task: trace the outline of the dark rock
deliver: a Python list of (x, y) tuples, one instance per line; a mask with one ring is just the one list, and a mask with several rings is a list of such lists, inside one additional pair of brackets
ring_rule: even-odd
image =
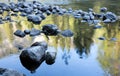
[(81, 14), (76, 14), (73, 16), (77, 19), (81, 18)]
[(101, 12), (106, 12), (107, 10), (107, 8), (105, 7), (103, 7), (101, 8), (100, 9)]
[(57, 12), (57, 11), (53, 9), (52, 12), (52, 14), (56, 14)]
[(36, 15), (28, 15), (27, 17), (28, 21), (30, 21), (34, 23), (35, 24), (40, 24), (42, 20), (41, 17), (40, 17)]
[(30, 34), (30, 30), (24, 30), (25, 35), (26, 34)]
[(17, 72), (19, 71), (8, 69), (4, 68), (0, 68), (0, 76), (25, 76), (24, 74)]
[(33, 8), (29, 7), (30, 8), (24, 8), (24, 12), (28, 14), (32, 14)]
[(24, 11), (24, 9), (20, 7), (18, 7), (19, 11), (22, 12)]
[(107, 23), (111, 23), (111, 20), (110, 19), (106, 19), (102, 22)]
[(43, 12), (46, 12), (49, 8), (49, 6), (48, 5), (44, 5), (39, 9)]
[(64, 15), (64, 12), (63, 11), (59, 11), (58, 14), (60, 15)]
[(56, 52), (46, 52), (45, 57), (45, 62), (49, 65), (53, 65), (51, 64), (55, 63), (56, 56)]
[(43, 46), (31, 46), (33, 47), (29, 47), (25, 49), (24, 49), (20, 55), (20, 60), (22, 64), (24, 67), (32, 72), (34, 72), (41, 64), (44, 60), (45, 58), (45, 54), (46, 48)]
[(11, 16), (19, 16), (15, 13), (11, 13)]
[(43, 14), (40, 15), (40, 16), (42, 19), (43, 20), (47, 17)]
[(14, 32), (14, 36), (15, 35), (19, 37), (25, 37), (25, 33), (20, 30), (18, 30)]
[(61, 32), (61, 36), (62, 35), (66, 37), (72, 37), (74, 34), (71, 30), (67, 29), (69, 30), (65, 30)]
[[(108, 12), (104, 15), (104, 17), (103, 17), (103, 22), (104, 20), (107, 20), (107, 22), (109, 21), (109, 22), (115, 22), (117, 20), (117, 16), (115, 14), (111, 12)], [(108, 19), (110, 19), (108, 20)], [(109, 20), (110, 20), (110, 21)]]
[(33, 28), (32, 29), (30, 32), (30, 36), (36, 36), (40, 35), (41, 31)]
[(59, 33), (57, 25), (49, 24), (47, 24), (42, 27), (42, 32), (46, 35), (52, 36), (53, 35), (57, 35)]
[(20, 9), (17, 8), (13, 9), (13, 12), (19, 12), (19, 10)]
[(97, 39), (101, 40), (105, 40), (105, 37), (100, 37)]
[(46, 13), (48, 16), (52, 13), (48, 10), (47, 9)]

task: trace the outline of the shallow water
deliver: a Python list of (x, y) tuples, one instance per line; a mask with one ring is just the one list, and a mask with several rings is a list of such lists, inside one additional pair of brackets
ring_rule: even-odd
[[(120, 23), (118, 20), (116, 23), (108, 24), (101, 23), (102, 27), (103, 28), (97, 29), (93, 29), (93, 26), (88, 25), (88, 23), (81, 23), (81, 21), (77, 19), (75, 19), (71, 16), (66, 15), (62, 16), (54, 15), (50, 15), (39, 25), (35, 25), (27, 21), (26, 18), (20, 17), (13, 17), (14, 20), (17, 20), (17, 24), (16, 22), (10, 23), (0, 24), (0, 67), (14, 69), (29, 76), (63, 76), (61, 75), (70, 76), (119, 76), (120, 74), (120, 51), (119, 53), (120, 47), (119, 48), (120, 43)], [(42, 63), (35, 73), (31, 74), (28, 70), (24, 68), (20, 62), (19, 58), (20, 50), (18, 50), (18, 46), (22, 46), (25, 48), (29, 46), (34, 42), (39, 41), (43, 41), (46, 40), (49, 46), (49, 51), (55, 51), (57, 52), (57, 56), (54, 64), (52, 65), (48, 65), (44, 62)], [(67, 38), (60, 35), (56, 36), (51, 36), (49, 40), (43, 35), (35, 37), (31, 37), (27, 36), (24, 38), (20, 38), (13, 35), (14, 32), (18, 29), (22, 30), (34, 28), (39, 29), (41, 29), (41, 25), (42, 26), (46, 24), (54, 24), (58, 25), (59, 29), (63, 30), (67, 29), (71, 29), (74, 33), (74, 36), (70, 38)], [(108, 10), (113, 12), (118, 15), (120, 15), (120, 1), (118, 0), (115, 1), (111, 0), (103, 0), (99, 1), (89, 0), (91, 1), (85, 0), (86, 1), (80, 0), (82, 1), (77, 1), (69, 2), (69, 4), (61, 5), (63, 7), (68, 8), (70, 7), (74, 9), (81, 9), (87, 11), (89, 7), (90, 8), (94, 8), (95, 12), (99, 12), (99, 9), (104, 6), (108, 8)], [(106, 39), (104, 40), (100, 40), (99, 37), (103, 37)]]

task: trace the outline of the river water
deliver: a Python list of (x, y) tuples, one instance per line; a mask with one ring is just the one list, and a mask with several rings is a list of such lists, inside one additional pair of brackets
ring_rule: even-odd
[[(11, 23), (7, 22), (4, 24), (0, 24), (0, 67), (3, 68), (8, 68), (16, 70), (28, 76), (120, 76), (120, 21), (118, 21), (114, 23), (109, 24), (101, 23), (102, 27), (103, 28), (97, 29), (93, 29), (93, 26), (88, 25), (88, 23), (83, 23), (78, 19), (74, 19), (74, 17), (66, 15), (62, 16), (54, 15), (50, 15), (39, 25), (35, 25), (27, 21), (26, 18), (20, 17), (11, 17), (15, 20), (17, 20), (17, 22), (13, 22)], [(30, 71), (23, 67), (19, 59), (19, 56), (21, 52), (22, 51), (18, 50), (18, 46), (21, 46), (25, 48), (30, 46), (33, 42), (38, 41), (43, 41), (46, 40), (49, 46), (48, 49), (50, 51), (56, 51), (57, 53), (56, 59), (54, 64), (52, 65), (48, 65), (44, 62), (42, 63), (35, 73), (30, 73)], [(50, 3), (51, 4), (55, 4), (59, 5), (64, 8), (82, 9), (83, 10), (87, 12), (88, 8), (93, 8), (95, 12), (101, 12), (98, 10), (102, 7), (107, 7), (109, 11), (113, 11), (116, 15), (120, 15), (120, 1), (118, 0), (99, 0), (101, 1), (95, 0), (76, 0), (78, 1), (70, 0), (64, 0), (68, 2), (68, 3), (63, 4), (64, 2), (63, 0), (54, 2), (54, 0), (50, 1), (54, 3)], [(52, 36), (48, 37), (50, 38), (48, 41), (44, 35), (37, 36), (35, 37), (31, 37), (27, 36), (23, 38), (20, 38), (13, 35), (14, 32), (18, 29), (22, 30), (34, 28), (39, 29), (46, 24), (57, 24), (60, 30), (70, 29), (74, 32), (74, 36), (69, 38), (61, 36), (61, 35), (56, 36)], [(100, 40), (99, 37), (103, 37), (106, 39), (104, 40)], [(45, 2), (46, 0), (45, 1), (41, 0), (41, 2), (49, 4), (49, 3), (50, 2)], [(0, 1), (4, 1), (2, 0), (0, 0)]]

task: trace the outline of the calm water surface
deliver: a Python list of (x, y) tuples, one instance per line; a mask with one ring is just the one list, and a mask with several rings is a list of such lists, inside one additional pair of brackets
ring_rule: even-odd
[[(75, 19), (71, 16), (64, 15), (64, 16), (53, 15), (49, 15), (40, 25), (35, 25), (27, 21), (26, 18), (20, 17), (11, 17), (15, 20), (18, 20), (18, 22), (8, 23), (7, 21), (5, 24), (1, 24), (0, 27), (0, 67), (14, 69), (29, 76), (120, 76), (120, 26), (120, 21), (115, 22), (117, 23), (108, 24), (100, 23), (103, 27), (99, 29), (93, 29), (93, 26), (90, 26), (86, 23), (81, 23), (81, 21), (77, 19)], [(17, 48), (17, 46), (22, 46), (25, 48), (29, 46), (34, 42), (37, 41), (43, 41), (43, 40), (47, 41), (47, 42), (49, 46), (48, 50), (51, 51), (55, 51), (57, 52), (57, 56), (54, 64), (52, 65), (48, 65), (44, 62), (42, 63), (35, 73), (31, 74), (28, 70), (24, 68), (20, 62), (19, 58), (20, 52)], [(71, 29), (74, 33), (74, 36), (70, 38), (66, 38), (60, 35), (58, 36), (52, 36), (48, 41), (44, 35), (33, 37), (26, 36), (25, 38), (20, 38), (13, 35), (14, 32), (18, 29), (22, 30), (34, 28), (39, 29), (46, 24), (54, 24), (58, 25), (59, 29), (63, 30), (67, 29)], [(79, 1), (72, 1), (68, 3), (70, 4), (63, 4), (60, 6), (67, 8), (71, 7), (74, 9), (81, 9), (87, 11), (89, 7), (90, 8), (94, 8), (95, 12), (99, 12), (99, 9), (104, 6), (108, 8), (108, 10), (113, 12), (118, 15), (120, 15), (120, 1), (118, 0), (115, 1), (111, 0), (103, 0), (99, 1), (95, 0), (83, 0)], [(105, 40), (101, 40), (97, 39), (100, 37), (104, 37), (107, 39)], [(59, 1), (57, 1), (57, 4), (59, 4)], [(7, 13), (5, 11), (4, 15)], [(116, 40), (111, 40), (111, 39), (115, 39)]]

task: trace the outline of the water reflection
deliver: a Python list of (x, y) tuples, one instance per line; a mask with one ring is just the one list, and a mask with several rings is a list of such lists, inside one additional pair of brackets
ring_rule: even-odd
[[(105, 75), (118, 76), (120, 75), (120, 69), (119, 56), (120, 52), (118, 51), (120, 50), (119, 45), (120, 41), (119, 38), (120, 34), (119, 27), (119, 22), (117, 22), (113, 24), (109, 24), (105, 25), (106, 30), (105, 37), (108, 39), (102, 44), (105, 44), (103, 48), (104, 49), (99, 49), (100, 54), (99, 52), (98, 57), (98, 59), (100, 63), (102, 68), (104, 69), (105, 73)], [(111, 38), (114, 38), (112, 37), (117, 38), (117, 41), (111, 41), (113, 42), (109, 41)]]
[(92, 39), (94, 32), (93, 28), (87, 24), (81, 23), (81, 21), (80, 20), (76, 20), (75, 23), (75, 27), (76, 25), (75, 29), (74, 27), (76, 35), (74, 37), (74, 43), (76, 47), (77, 51), (76, 51), (80, 56), (80, 58), (84, 58), (88, 56), (90, 52), (90, 47), (93, 41)]
[[(47, 44), (55, 49), (51, 49), (51, 50), (55, 50), (57, 52), (56, 61), (52, 66), (49, 66), (44, 63), (41, 66), (38, 70), (39, 70), (36, 74), (36, 76), (40, 75), (43, 76), (53, 75), (54, 76), (58, 76), (62, 74), (64, 69), (66, 72), (66, 76), (70, 76), (71, 75), (71, 71), (73, 72), (73, 76), (77, 75), (88, 76), (104, 76), (98, 68), (102, 68), (102, 72), (103, 70), (105, 72), (105, 76), (107, 75), (114, 76), (120, 76), (120, 50), (120, 38), (120, 21), (112, 24), (104, 24), (102, 23), (103, 28), (93, 30), (91, 26), (90, 25), (89, 27), (87, 23), (81, 23), (81, 21), (77, 20), (70, 16), (64, 15), (64, 16), (52, 15), (48, 16), (47, 16), (46, 20), (42, 21), (43, 22), (39, 25), (35, 25), (27, 21), (25, 17), (12, 17), (12, 19), (17, 20), (18, 20), (16, 24), (16, 22), (12, 22), (12, 23), (7, 22), (4, 24), (0, 24), (0, 58), (1, 63), (0, 67), (14, 68), (23, 72), (29, 76), (33, 76), (26, 71), (25, 69), (25, 72), (23, 66), (20, 65), (17, 57), (14, 57), (11, 59), (13, 62), (8, 61), (9, 57), (5, 59), (1, 59), (1, 57), (4, 57), (9, 55), (19, 53), (18, 49), (22, 46), (24, 48), (30, 46), (28, 45), (36, 41), (41, 39), (38, 37), (30, 38), (32, 37), (27, 36), (24, 38), (19, 38), (13, 35), (13, 32), (17, 30), (18, 29), (22, 30), (35, 28), (37, 29), (41, 29), (41, 25), (42, 26), (46, 24), (56, 24), (61, 30), (70, 29), (75, 33), (74, 37), (70, 38), (66, 38), (60, 35), (58, 36), (50, 36), (50, 40), (44, 39), (49, 43)], [(104, 6), (108, 7), (109, 10), (113, 10), (111, 11), (114, 12), (118, 15), (120, 15), (120, 1), (116, 0), (117, 1), (109, 0), (99, 1), (95, 1), (91, 0), (86, 3), (86, 0), (84, 1), (79, 1), (79, 2), (68, 5), (63, 5), (63, 7), (67, 8), (71, 7), (75, 9), (79, 9), (88, 10), (88, 8), (93, 8), (96, 12), (100, 12), (99, 11), (98, 9)], [(98, 40), (99, 37), (104, 37), (107, 39), (102, 41)], [(111, 38), (115, 38), (118, 40), (114, 41), (110, 41)], [(76, 54), (76, 52), (79, 56), (79, 58), (84, 58), (79, 60)], [(96, 61), (96, 57), (93, 56), (96, 55), (97, 57), (98, 62)], [(96, 72), (96, 67), (98, 72), (99, 70), (100, 72), (101, 73)], [(57, 73), (51, 73), (51, 70)], [(5, 62), (13, 63), (14, 64), (9, 64)], [(7, 15), (6, 11), (3, 15)], [(93, 47), (92, 51), (91, 47)], [(14, 62), (17, 61), (17, 63)], [(91, 65), (88, 64), (91, 63)], [(17, 67), (14, 66), (17, 65)], [(73, 50), (70, 49), (72, 48)], [(90, 66), (93, 65), (92, 67)], [(38, 73), (40, 72), (41, 74)]]

